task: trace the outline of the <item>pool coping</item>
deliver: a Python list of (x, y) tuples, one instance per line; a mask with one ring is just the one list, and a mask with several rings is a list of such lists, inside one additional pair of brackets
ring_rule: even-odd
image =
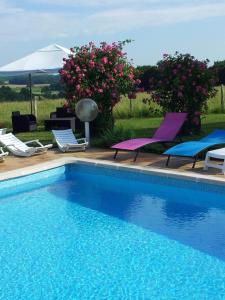
[(199, 182), (211, 184), (221, 185), (225, 186), (225, 177), (221, 178), (210, 175), (197, 174), (192, 172), (182, 172), (174, 170), (168, 169), (169, 170), (136, 165), (123, 164), (102, 160), (96, 159), (78, 158), (67, 156), (69, 157), (60, 158), (43, 163), (41, 163), (27, 167), (0, 173), (0, 182), (4, 180), (11, 179), (24, 176), (33, 174), (39, 172), (69, 164), (78, 163), (80, 164), (93, 165), (97, 167), (105, 167), (120, 170), (124, 170), (134, 172), (139, 172), (143, 174), (155, 175), (164, 177), (169, 178), (181, 179), (195, 182)]

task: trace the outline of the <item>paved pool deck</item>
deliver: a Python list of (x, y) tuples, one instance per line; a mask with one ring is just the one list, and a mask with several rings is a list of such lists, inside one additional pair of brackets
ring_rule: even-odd
[(46, 154), (29, 157), (20, 157), (10, 156), (6, 157), (5, 161), (0, 164), (0, 175), (2, 175), (6, 172), (13, 171), (29, 167), (35, 166), (39, 164), (48, 163), (55, 160), (60, 159), (66, 158), (81, 159), (85, 162), (85, 159), (90, 159), (101, 162), (105, 162), (117, 165), (118, 163), (122, 166), (127, 166), (138, 167), (148, 169), (156, 169), (159, 171), (171, 172), (175, 172), (178, 174), (187, 174), (194, 177), (202, 176), (206, 175), (212, 178), (225, 181), (225, 177), (220, 170), (210, 168), (207, 172), (203, 170), (203, 161), (197, 161), (195, 169), (192, 169), (192, 165), (193, 161), (187, 158), (171, 158), (169, 167), (165, 167), (166, 161), (166, 157), (161, 155), (149, 153), (140, 153), (138, 158), (136, 162), (133, 162), (134, 153), (122, 152), (124, 151), (119, 152), (118, 156), (116, 160), (113, 159), (114, 151), (101, 149), (92, 148), (82, 152), (78, 152), (62, 153), (55, 149), (49, 150)]

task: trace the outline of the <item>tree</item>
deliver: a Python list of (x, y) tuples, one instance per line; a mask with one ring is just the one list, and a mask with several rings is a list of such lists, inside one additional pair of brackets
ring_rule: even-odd
[(131, 98), (135, 97), (135, 90), (140, 81), (136, 78), (135, 69), (127, 59), (126, 55), (123, 51), (123, 47), (129, 40), (123, 42), (108, 44), (104, 42), (98, 47), (91, 42), (87, 45), (81, 47), (77, 47), (70, 49), (73, 53), (66, 59), (63, 67), (60, 71), (61, 79), (64, 85), (65, 93), (68, 105), (73, 108), (75, 103), (82, 98), (91, 97), (97, 102), (100, 112), (95, 124), (95, 128), (99, 134), (103, 130), (113, 128), (114, 122), (112, 112), (113, 108), (120, 100), (122, 95), (128, 94)]
[(216, 61), (213, 66), (212, 68), (214, 69), (217, 75), (217, 84), (222, 85), (220, 84), (225, 84), (225, 60), (223, 61)]
[(51, 94), (52, 91), (50, 87), (51, 86), (44, 86), (41, 90), (42, 95), (46, 98), (51, 98), (52, 96), (52, 92)]
[(2, 86), (1, 88), (0, 86), (0, 101), (11, 101), (16, 100), (18, 99), (18, 95), (17, 92), (10, 88), (11, 87), (6, 86)]
[(154, 90), (154, 88), (157, 83), (160, 79), (160, 75), (157, 66), (138, 66), (137, 69), (139, 76), (138, 76), (141, 81), (139, 87), (144, 89), (145, 91), (149, 91)]
[(200, 115), (207, 107), (207, 100), (215, 95), (216, 91), (214, 87), (215, 85), (215, 74), (212, 69), (208, 68), (209, 60), (199, 61), (189, 54), (181, 54), (177, 52), (173, 56), (171, 55), (165, 54), (162, 60), (157, 63), (161, 78), (152, 94), (153, 100), (161, 106), (164, 111), (181, 112), (188, 112), (188, 120), (187, 127), (188, 131), (198, 131), (200, 128)]
[(18, 95), (19, 99), (23, 100), (27, 101), (25, 100), (30, 100), (30, 92), (28, 88), (21, 88), (21, 89)]

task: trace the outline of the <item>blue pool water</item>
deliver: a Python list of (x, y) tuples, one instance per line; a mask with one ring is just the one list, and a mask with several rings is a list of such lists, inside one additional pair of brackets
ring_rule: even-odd
[(225, 299), (225, 188), (143, 174), (78, 164), (74, 164), (0, 183), (0, 300), (74, 300), (87, 299), (132, 300), (138, 299), (161, 300), (179, 299), (214, 300)]

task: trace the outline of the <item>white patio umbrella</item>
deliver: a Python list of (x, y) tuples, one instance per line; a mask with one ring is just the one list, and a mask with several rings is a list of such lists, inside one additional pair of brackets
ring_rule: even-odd
[(30, 99), (31, 101), (31, 114), (32, 112), (32, 83), (31, 74), (42, 74), (40, 73), (48, 74), (57, 74), (58, 70), (63, 67), (63, 58), (67, 58), (70, 53), (70, 50), (56, 44), (53, 44), (38, 50), (20, 59), (1, 67), (0, 68), (0, 76), (12, 76), (28, 74), (29, 78)]

